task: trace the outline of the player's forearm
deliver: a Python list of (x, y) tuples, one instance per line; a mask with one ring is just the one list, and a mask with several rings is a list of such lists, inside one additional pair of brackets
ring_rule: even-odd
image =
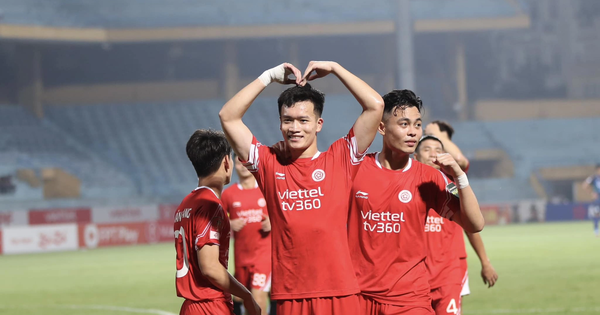
[(482, 214), (476, 197), (471, 187), (469, 186), (459, 190), (460, 206), (461, 210), (460, 217), (461, 225), (465, 231), (471, 233), (475, 233), (480, 232), (483, 228), (485, 224), (484, 219)]
[(463, 154), (459, 147), (446, 137), (441, 136), (443, 137), (439, 137), (443, 145), (444, 149), (444, 151), (448, 153), (455, 159), (457, 163), (461, 168), (463, 170), (465, 170), (469, 164), (468, 160)]
[(482, 266), (486, 265), (486, 264), (490, 263), (481, 237), (479, 233), (470, 233), (466, 232), (467, 237), (470, 243), (477, 255), (480, 261)]
[(215, 263), (214, 266), (205, 266), (202, 270), (205, 277), (214, 285), (225, 292), (230, 293), (244, 300), (251, 298), (251, 292), (242, 285), (219, 263)]
[(241, 120), (244, 115), (254, 101), (258, 96), (266, 87), (259, 79), (256, 79), (241, 90), (235, 95), (224, 105), (219, 113), (219, 116), (222, 124), (234, 121)]
[(242, 118), (258, 95), (264, 90), (265, 86), (258, 78), (239, 92), (224, 105), (219, 114), (220, 119), (223, 130), (232, 148), (238, 157), (247, 160), (252, 141), (252, 134), (248, 127), (243, 123)]
[(364, 111), (383, 112), (383, 105), (384, 103), (382, 97), (372, 88), (365, 82), (340, 65), (336, 63), (333, 68), (333, 72), (352, 94), (363, 108)]

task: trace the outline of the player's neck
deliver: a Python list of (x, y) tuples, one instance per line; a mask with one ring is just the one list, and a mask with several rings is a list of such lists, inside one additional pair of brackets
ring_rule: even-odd
[(240, 185), (241, 185), (243, 189), (252, 189), (256, 187), (256, 181), (254, 177), (252, 176), (244, 178), (240, 178)]
[(291, 150), (290, 155), (291, 153), (291, 160), (293, 160), (305, 158), (310, 158), (314, 157), (315, 153), (316, 155), (318, 151), (317, 143), (315, 139), (315, 142), (309, 146), (309, 147), (304, 150)]
[(207, 177), (201, 178), (199, 178), (198, 184), (198, 188), (203, 186), (211, 188), (215, 193), (218, 197), (220, 200), (224, 184), (224, 181), (222, 177), (216, 175), (212, 175)]
[(403, 170), (409, 164), (410, 154), (394, 151), (384, 146), (382, 150), (379, 155), (379, 162), (382, 167), (392, 170)]

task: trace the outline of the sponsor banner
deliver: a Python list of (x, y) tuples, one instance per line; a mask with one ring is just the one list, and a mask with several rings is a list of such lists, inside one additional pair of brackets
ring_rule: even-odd
[(28, 213), (25, 209), (21, 211), (0, 212), (0, 227), (15, 226), (24, 226), (29, 224)]
[(158, 206), (156, 205), (147, 205), (145, 206), (134, 206), (112, 207), (96, 207), (92, 208), (92, 223), (102, 224), (105, 223), (114, 223), (137, 222), (154, 221), (158, 220), (159, 215)]
[(20, 227), (7, 227), (2, 230), (2, 246), (3, 254), (14, 254), (59, 251), (76, 250), (78, 246), (77, 224), (54, 224), (52, 225), (26, 226)]
[(149, 237), (150, 242), (169, 242), (174, 240), (174, 223), (170, 221), (160, 221), (156, 222), (148, 222), (148, 235), (153, 237)]
[(79, 247), (91, 249), (100, 247), (130, 245), (143, 244), (172, 241), (174, 240), (173, 224), (159, 221), (154, 221), (150, 222), (123, 223), (107, 224), (87, 224), (79, 225)]
[(160, 204), (159, 207), (159, 220), (173, 222), (174, 218), (174, 215), (177, 209), (178, 205), (176, 204)]
[(91, 222), (91, 208), (54, 208), (52, 209), (33, 209), (29, 211), (29, 224), (33, 225), (46, 224), (77, 223), (87, 223)]
[(485, 225), (496, 225), (500, 224), (502, 225), (507, 224), (511, 222), (511, 209), (510, 205), (481, 205), (480, 209), (485, 220)]

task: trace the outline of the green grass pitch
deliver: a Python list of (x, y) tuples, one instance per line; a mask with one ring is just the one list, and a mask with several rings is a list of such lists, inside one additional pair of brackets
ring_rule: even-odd
[[(97, 314), (115, 315), (126, 314), (155, 314), (162, 315), (177, 314), (182, 301), (175, 296), (174, 281), (175, 270), (174, 251), (172, 243), (155, 245), (99, 249), (86, 251), (10, 256), (0, 256), (0, 315), (46, 314), (50, 315)], [(482, 233), (489, 255), (500, 276), (495, 288), (488, 289), (484, 286), (479, 275), (480, 269), (474, 253), (469, 249), (470, 281), (472, 294), (463, 300), (463, 314), (600, 314), (600, 239), (593, 236), (591, 222), (501, 226), (490, 226)]]

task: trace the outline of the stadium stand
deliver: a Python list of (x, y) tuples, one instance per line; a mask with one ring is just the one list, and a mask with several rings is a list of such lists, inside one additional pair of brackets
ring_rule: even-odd
[[(38, 25), (60, 27), (88, 28), (92, 27), (111, 28), (139, 28), (162, 27), (251, 25), (328, 23), (394, 20), (397, 11), (395, 0), (379, 1), (377, 7), (366, 1), (354, 0), (349, 1), (333, 0), (325, 2), (315, 0), (297, 1), (282, 1), (262, 0), (249, 2), (228, 0), (216, 2), (208, 2), (188, 0), (171, 0), (166, 7), (163, 0), (107, 0), (103, 1), (85, 0), (0, 0), (4, 18), (3, 23), (21, 25)], [(459, 0), (442, 2), (431, 0), (421, 0), (412, 2), (411, 11), (414, 20), (487, 18), (510, 17), (520, 14), (525, 5), (525, 1), (492, 0), (481, 6), (478, 0)]]
[[(141, 104), (108, 104), (77, 106), (47, 106), (46, 117), (40, 121), (20, 106), (0, 106), (0, 175), (15, 174), (17, 169), (40, 169), (44, 167), (60, 167), (82, 179), (82, 198), (142, 196), (167, 197), (184, 195), (197, 182), (185, 153), (185, 144), (190, 134), (198, 128), (221, 129), (217, 117), (224, 100), (216, 99), (207, 101), (194, 101)], [(453, 123), (456, 131), (455, 141), (468, 156), (481, 149), (500, 148), (507, 152), (515, 166), (515, 177), (508, 178), (473, 179), (475, 189), (482, 202), (496, 202), (536, 198), (536, 194), (528, 181), (531, 174), (541, 167), (593, 164), (595, 157), (600, 155), (600, 148), (591, 144), (599, 142), (598, 136), (587, 131), (600, 123), (600, 118), (560, 119), (489, 122), (471, 122)], [(319, 138), (319, 145), (322, 149), (345, 134), (361, 111), (351, 95), (327, 95), (323, 116), (325, 123)], [(271, 144), (280, 141), (276, 97), (258, 98), (244, 120), (262, 143)], [(40, 199), (42, 195), (39, 188), (33, 188), (15, 179), (16, 193), (0, 198), (25, 199)], [(377, 137), (370, 151), (380, 150), (381, 139)]]

